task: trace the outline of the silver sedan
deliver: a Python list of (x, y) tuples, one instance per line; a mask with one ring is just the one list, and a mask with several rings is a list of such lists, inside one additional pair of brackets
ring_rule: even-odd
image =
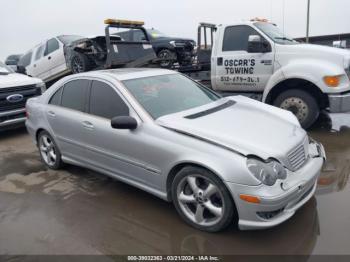
[(223, 98), (189, 78), (173, 71), (157, 69), (124, 69), (92, 72), (70, 76), (60, 80), (41, 96), (28, 101), (26, 126), (34, 141), (38, 146), (42, 160), (51, 169), (61, 169), (65, 163), (86, 167), (123, 181), (173, 203), (180, 216), (189, 224), (198, 229), (215, 233), (236, 222), (241, 230), (266, 228), (278, 225), (289, 218), (314, 195), (317, 181), (325, 156), (322, 145), (309, 138), (292, 113), (263, 104), (241, 96)]

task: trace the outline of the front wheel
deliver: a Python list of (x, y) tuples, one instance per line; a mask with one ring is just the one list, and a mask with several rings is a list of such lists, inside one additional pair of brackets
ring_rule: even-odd
[(158, 53), (158, 57), (160, 60), (160, 66), (163, 68), (171, 68), (173, 66), (174, 62), (176, 59), (176, 54), (173, 52), (167, 49), (163, 49)]
[(296, 89), (292, 89), (284, 92), (279, 95), (275, 100), (273, 104), (277, 107), (287, 110), (293, 113), (298, 119), (302, 127), (306, 129), (310, 127), (315, 123), (318, 118), (320, 111), (319, 106), (316, 99), (312, 95), (305, 91)]
[(91, 63), (86, 55), (79, 53), (75, 53), (71, 58), (71, 69), (73, 74), (76, 74), (89, 71), (91, 68)]
[(175, 207), (182, 219), (192, 226), (200, 230), (210, 232), (217, 232), (222, 230), (232, 223), (235, 212), (235, 208), (230, 194), (226, 187), (220, 179), (212, 173), (202, 168), (188, 166), (182, 169), (176, 176), (172, 185), (172, 196)]

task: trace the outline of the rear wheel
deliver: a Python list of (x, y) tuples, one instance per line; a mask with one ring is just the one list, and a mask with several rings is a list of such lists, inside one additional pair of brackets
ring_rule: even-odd
[(305, 91), (296, 89), (292, 89), (286, 91), (282, 93), (275, 99), (274, 104), (275, 106), (289, 111), (293, 113), (298, 119), (303, 128), (307, 129), (313, 124), (314, 124), (318, 117), (320, 113), (320, 109), (316, 99), (312, 95)]
[(182, 169), (176, 176), (172, 185), (172, 197), (176, 208), (180, 216), (190, 225), (198, 229), (209, 232), (217, 232), (222, 230), (232, 223), (235, 212), (235, 208), (230, 194), (226, 187), (220, 179), (208, 170), (202, 168), (189, 166)]
[(49, 133), (45, 131), (42, 131), (38, 136), (38, 145), (40, 153), (41, 158), (45, 165), (52, 169), (56, 170), (62, 167), (63, 164), (60, 151), (57, 145)]

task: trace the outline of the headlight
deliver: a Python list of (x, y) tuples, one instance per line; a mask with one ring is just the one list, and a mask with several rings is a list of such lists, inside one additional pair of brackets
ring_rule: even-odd
[(36, 88), (40, 88), (42, 95), (46, 90), (46, 84), (43, 82), (36, 84)]
[(254, 158), (251, 158), (247, 159), (247, 166), (250, 172), (260, 181), (264, 184), (269, 186), (273, 186), (279, 178), (283, 180), (287, 178), (287, 172), (286, 170), (279, 162), (272, 160), (266, 163), (260, 160)]

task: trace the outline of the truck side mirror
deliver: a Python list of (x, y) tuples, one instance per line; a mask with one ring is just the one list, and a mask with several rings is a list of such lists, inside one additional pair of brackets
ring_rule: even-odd
[(271, 52), (271, 47), (269, 43), (259, 35), (250, 35), (248, 39), (248, 52), (251, 53), (264, 53)]

